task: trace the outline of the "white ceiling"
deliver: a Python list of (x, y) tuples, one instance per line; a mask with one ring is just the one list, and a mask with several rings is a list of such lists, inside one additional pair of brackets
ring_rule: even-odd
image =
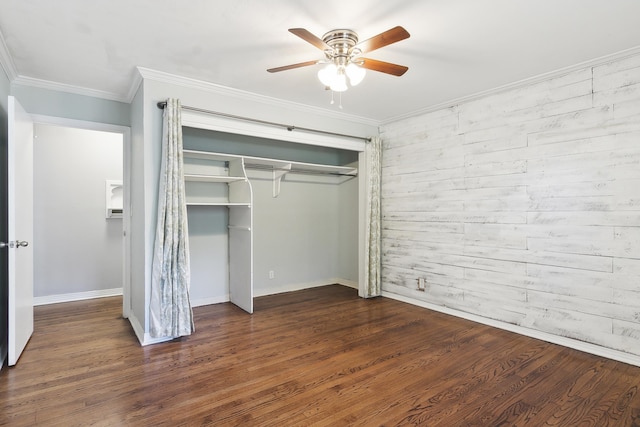
[[(236, 89), (382, 122), (456, 99), (637, 47), (640, 43), (640, 0), (367, 0), (202, 0), (180, 1), (158, 0), (0, 0), (0, 27), (17, 81), (43, 81), (102, 91), (107, 98), (127, 100), (137, 66), (214, 83)], [(402, 78), (369, 71), (362, 84), (343, 93), (343, 110), (329, 104), (331, 92), (325, 91), (315, 75), (318, 65), (273, 74), (265, 72), (267, 68), (323, 58), (321, 51), (288, 32), (288, 28), (303, 27), (319, 37), (332, 28), (349, 28), (357, 31), (362, 41), (397, 25), (405, 26), (411, 38), (369, 53), (367, 57), (409, 66), (409, 70)]]

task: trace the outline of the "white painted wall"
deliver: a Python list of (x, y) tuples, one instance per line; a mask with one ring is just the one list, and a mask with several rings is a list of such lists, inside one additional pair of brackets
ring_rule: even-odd
[[(383, 288), (385, 292), (468, 314), (640, 356), (640, 64), (640, 55), (484, 97), (420, 116), (383, 126)], [(416, 278), (426, 278), (426, 291), (416, 291)]]
[[(339, 231), (340, 225), (346, 218), (340, 217), (340, 206), (339, 202), (341, 185), (333, 179), (323, 179), (312, 176), (291, 174), (285, 177), (281, 184), (280, 194), (276, 199), (272, 195), (272, 182), (267, 173), (259, 174), (253, 171), (248, 173), (253, 187), (254, 201), (254, 287), (256, 295), (274, 294), (279, 292), (305, 288), (309, 286), (332, 283), (333, 279), (340, 278), (339, 259), (345, 249), (340, 246)], [(274, 271), (275, 278), (269, 280), (269, 271)], [(357, 193), (353, 206), (357, 208)]]
[(229, 301), (229, 261), (228, 238), (228, 223), (229, 215), (228, 208), (223, 206), (210, 207), (196, 206), (189, 206), (187, 210), (189, 230), (189, 244), (191, 276), (190, 298), (193, 306), (198, 306)]
[(34, 297), (43, 297), (122, 288), (123, 258), (122, 219), (105, 219), (105, 180), (122, 180), (123, 166), (123, 142), (120, 134), (40, 124), (35, 124), (34, 163)]

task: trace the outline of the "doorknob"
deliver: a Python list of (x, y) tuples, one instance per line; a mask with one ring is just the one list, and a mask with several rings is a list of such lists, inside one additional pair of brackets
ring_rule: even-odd
[(15, 240), (17, 241), (4, 242), (0, 242), (0, 249), (5, 247), (12, 248), (23, 247), (27, 247), (29, 243), (27, 241), (23, 241)]

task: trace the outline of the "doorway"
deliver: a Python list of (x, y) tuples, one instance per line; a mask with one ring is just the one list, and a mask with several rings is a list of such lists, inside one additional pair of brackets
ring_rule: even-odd
[[(38, 305), (123, 294), (123, 317), (128, 317), (129, 311), (129, 185), (129, 128), (119, 126), (46, 117), (35, 117), (34, 136), (34, 305)], [(113, 196), (115, 205), (110, 206), (109, 197)]]

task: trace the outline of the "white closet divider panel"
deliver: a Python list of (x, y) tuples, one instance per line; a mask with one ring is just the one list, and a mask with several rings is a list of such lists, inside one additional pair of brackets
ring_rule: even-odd
[(244, 176), (244, 180), (229, 183), (229, 202), (239, 205), (229, 206), (229, 269), (230, 301), (249, 313), (253, 313), (253, 222), (252, 207), (253, 197), (251, 184), (246, 175), (244, 159), (236, 158), (229, 161), (229, 174), (233, 176)]
[[(253, 313), (253, 240), (251, 227), (245, 227), (229, 226), (229, 264), (230, 286), (230, 301), (249, 313)], [(240, 210), (249, 210), (250, 208), (242, 207), (230, 208), (231, 211)]]

